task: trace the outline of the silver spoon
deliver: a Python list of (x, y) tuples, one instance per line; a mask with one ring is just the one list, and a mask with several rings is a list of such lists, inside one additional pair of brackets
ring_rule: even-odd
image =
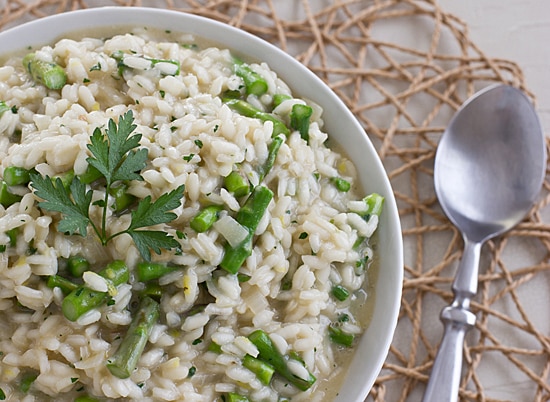
[(463, 235), (464, 251), (452, 286), (454, 299), (451, 305), (443, 309), (440, 318), (444, 325), (444, 333), (424, 396), (423, 402), (457, 401), (462, 365), (463, 343), (466, 332), (475, 325), (476, 317), (469, 309), (471, 300), (477, 292), (478, 270), (481, 247), (485, 241), (510, 229), (522, 220), (531, 207), (540, 191), (546, 170), (546, 155), (544, 135), (537, 116), (530, 101), (520, 90), (504, 85), (497, 85), (478, 92), (461, 107), (442, 136), (435, 156), (434, 179), (436, 194), (445, 213)]

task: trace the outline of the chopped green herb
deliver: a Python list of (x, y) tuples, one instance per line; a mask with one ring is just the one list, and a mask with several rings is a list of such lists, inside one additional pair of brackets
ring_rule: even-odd
[(340, 314), (338, 318), (338, 322), (349, 322), (350, 320), (349, 314), (343, 313), (341, 314)]
[(202, 148), (203, 146), (203, 142), (201, 140), (197, 139), (195, 140), (194, 141), (195, 145), (199, 148)]
[(301, 234), (300, 232), (299, 239), (306, 239), (308, 237), (308, 233), (306, 232), (302, 232)]

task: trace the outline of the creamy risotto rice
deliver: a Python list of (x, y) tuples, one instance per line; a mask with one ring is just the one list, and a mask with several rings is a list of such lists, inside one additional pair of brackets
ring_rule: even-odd
[[(368, 323), (366, 315), (368, 269), (374, 255), (369, 239), (377, 228), (379, 199), (367, 198), (357, 190), (355, 166), (342, 155), (329, 148), (330, 138), (323, 130), (322, 111), (314, 102), (298, 98), (265, 63), (241, 62), (229, 50), (203, 45), (190, 36), (142, 30), (107, 38), (64, 39), (26, 54), (10, 56), (0, 68), (0, 153), (2, 181), (0, 215), (0, 395), (11, 401), (135, 400), (140, 401), (325, 401), (334, 397), (349, 354)], [(106, 179), (90, 168), (92, 134), (105, 132), (126, 118), (137, 126), (130, 135), (142, 135), (135, 152), (147, 153), (146, 163), (133, 180), (115, 180), (106, 197)], [(127, 231), (136, 209), (181, 190), (171, 219), (143, 229), (164, 233), (172, 246), (142, 252)], [(59, 222), (71, 214), (50, 208), (37, 183), (50, 181), (58, 193), (63, 186), (71, 202), (78, 204), (72, 181), (80, 181), (91, 198), (86, 236), (81, 229), (67, 233)], [(145, 298), (155, 310), (139, 338), (142, 345), (131, 344), (127, 353), (138, 353), (127, 375), (111, 369), (129, 336), (142, 330), (138, 322)], [(255, 193), (271, 195), (251, 226), (242, 211)], [(64, 301), (82, 294), (103, 301), (71, 316)], [(124, 232), (103, 244), (91, 226), (105, 218), (106, 235)], [(224, 263), (227, 253), (243, 248), (245, 262), (229, 267)], [(114, 264), (127, 270), (117, 280), (104, 272)], [(164, 271), (147, 277), (149, 251), (153, 267)], [(35, 68), (53, 69), (53, 78)], [(268, 345), (278, 357), (269, 357)], [(75, 270), (75, 256), (82, 263)]]

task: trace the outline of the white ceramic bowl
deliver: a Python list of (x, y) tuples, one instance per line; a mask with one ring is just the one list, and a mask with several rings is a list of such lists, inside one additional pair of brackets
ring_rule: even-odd
[(0, 33), (0, 49), (6, 53), (53, 42), (76, 31), (94, 29), (99, 35), (102, 29), (110, 29), (117, 26), (145, 26), (166, 30), (187, 32), (222, 45), (241, 55), (267, 62), (298, 96), (310, 99), (324, 107), (324, 129), (356, 165), (365, 193), (378, 192), (386, 199), (378, 230), (379, 241), (376, 251), (379, 256), (379, 273), (376, 285), (374, 311), (368, 328), (360, 340), (348, 373), (336, 401), (341, 402), (362, 402), (371, 388), (385, 361), (393, 336), (400, 306), (403, 270), (403, 253), (401, 227), (395, 200), (386, 172), (372, 144), (356, 119), (334, 92), (306, 67), (284, 52), (265, 41), (243, 31), (219, 22), (189, 14), (159, 9), (131, 7), (104, 7), (71, 12), (44, 18), (16, 27)]

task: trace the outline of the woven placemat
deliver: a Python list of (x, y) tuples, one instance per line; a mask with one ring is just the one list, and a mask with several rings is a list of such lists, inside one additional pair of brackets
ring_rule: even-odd
[[(163, 7), (202, 15), (234, 25), (268, 40), (290, 53), (320, 76), (337, 92), (362, 123), (375, 145), (392, 181), (402, 220), (405, 245), (405, 276), (401, 313), (394, 341), (384, 367), (367, 401), (420, 401), (441, 336), (442, 327), (438, 319), (439, 311), (452, 300), (451, 285), (453, 275), (462, 252), (462, 239), (440, 210), (433, 188), (433, 161), (437, 143), (452, 114), (467, 97), (488, 84), (498, 82), (511, 84), (529, 92), (520, 69), (511, 61), (489, 58), (471, 41), (465, 23), (443, 10), (434, 0), (295, 1), (291, 5), (275, 0), (166, 0), (162, 1), (100, 0), (0, 0), (0, 30), (43, 16), (75, 9), (108, 5)], [(479, 292), (471, 307), (478, 317), (476, 328), (468, 333), (465, 348), (464, 374), (459, 399), (466, 401), (505, 401), (512, 389), (523, 391), (522, 401), (545, 401), (550, 399), (550, 385), (547, 381), (550, 364), (550, 322), (537, 316), (537, 305), (548, 303), (550, 227), (548, 209), (550, 184), (547, 176), (540, 199), (525, 221), (510, 232), (487, 244), (483, 250)]]

